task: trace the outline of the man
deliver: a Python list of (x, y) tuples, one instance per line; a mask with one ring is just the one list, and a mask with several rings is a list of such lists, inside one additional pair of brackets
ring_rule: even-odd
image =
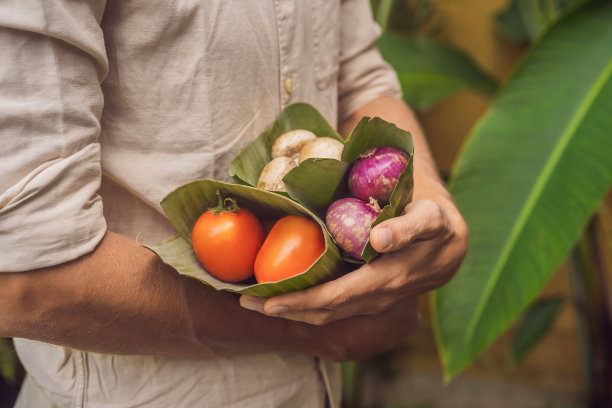
[[(324, 361), (360, 358), (391, 347), (402, 336), (417, 329), (417, 296), (448, 281), (466, 253), (467, 227), (437, 175), (422, 134), (411, 111), (401, 102), (396, 76), (382, 60), (374, 44), (378, 32), (366, 0), (239, 1), (135, 1), (43, 2), (17, 0), (0, 4), (0, 47), (3, 57), (0, 80), (0, 134), (3, 138), (0, 167), (0, 290), (0, 336), (17, 337), (16, 346), (28, 373), (17, 407), (105, 406), (188, 407), (317, 407), (338, 405), (338, 368)], [(381, 224), (371, 233), (371, 242), (384, 256), (343, 277), (307, 290), (265, 299), (220, 292), (178, 275), (138, 243), (164, 239), (175, 233), (158, 206), (159, 199), (177, 186), (197, 178), (227, 179), (228, 161), (270, 123), (282, 109), (293, 102), (311, 102), (345, 136), (362, 116), (380, 116), (413, 133), (415, 144), (415, 197), (402, 216)]]

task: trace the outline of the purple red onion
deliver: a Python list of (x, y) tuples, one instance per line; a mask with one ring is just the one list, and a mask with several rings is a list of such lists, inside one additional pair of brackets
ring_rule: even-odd
[(348, 254), (357, 259), (361, 259), (361, 254), (369, 236), (371, 226), (381, 210), (375, 202), (369, 204), (356, 198), (344, 198), (335, 201), (328, 207), (325, 220), (327, 228), (338, 246)]
[(349, 173), (348, 180), (349, 189), (352, 195), (362, 200), (367, 201), (371, 198), (375, 199), (381, 206), (388, 204), (391, 195), (396, 185), (401, 174), (407, 166), (410, 159), (408, 154), (399, 148), (388, 146), (383, 147), (376, 147), (365, 150), (354, 164)]

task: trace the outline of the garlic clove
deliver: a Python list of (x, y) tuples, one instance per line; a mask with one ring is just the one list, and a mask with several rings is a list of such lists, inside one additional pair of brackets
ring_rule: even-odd
[(286, 191), (282, 178), (291, 170), (297, 166), (297, 165), (294, 159), (289, 157), (279, 157), (270, 161), (263, 169), (260, 175), (257, 185), (258, 188), (273, 191)]
[(297, 155), (306, 143), (317, 138), (315, 134), (307, 130), (299, 129), (285, 133), (276, 139), (272, 147), (271, 154), (272, 158), (285, 157), (291, 157)]
[(344, 145), (343, 143), (335, 139), (327, 137), (320, 137), (306, 143), (299, 153), (298, 164), (300, 164), (304, 161), (310, 158), (327, 158), (340, 160), (341, 158)]

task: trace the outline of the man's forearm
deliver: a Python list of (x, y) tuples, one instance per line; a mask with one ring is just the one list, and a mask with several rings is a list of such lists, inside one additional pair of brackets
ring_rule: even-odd
[(0, 273), (0, 336), (23, 337), (90, 351), (123, 354), (145, 354), (204, 357), (264, 351), (298, 351), (307, 352), (310, 346), (299, 337), (310, 328), (286, 320), (267, 317), (241, 308), (235, 295), (214, 290), (194, 280), (179, 275), (170, 269), (153, 253), (132, 240), (113, 233), (107, 233), (100, 245), (91, 253), (67, 264), (23, 273)]

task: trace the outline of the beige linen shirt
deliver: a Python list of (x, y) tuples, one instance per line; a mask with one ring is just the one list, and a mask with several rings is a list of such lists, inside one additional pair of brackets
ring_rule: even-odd
[[(380, 31), (372, 20), (368, 0), (185, 0), (181, 1), (143, 0), (7, 0), (0, 4), (0, 272), (19, 272), (66, 262), (93, 250), (108, 229), (145, 242), (157, 241), (176, 234), (158, 205), (161, 198), (179, 185), (197, 178), (227, 179), (230, 159), (261, 132), (289, 104), (302, 101), (312, 104), (335, 126), (367, 101), (385, 93), (399, 96), (398, 81), (373, 44)], [(305, 355), (272, 353), (222, 358), (190, 359), (96, 354), (19, 338), (15, 344), (28, 373), (17, 407), (324, 407), (327, 389), (333, 407), (338, 403), (338, 368)]]

